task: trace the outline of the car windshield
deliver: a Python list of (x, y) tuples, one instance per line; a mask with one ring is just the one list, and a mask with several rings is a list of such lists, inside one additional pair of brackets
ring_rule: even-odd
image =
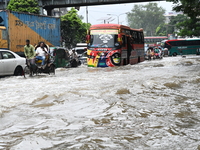
[(116, 30), (91, 30), (91, 38), (90, 42), (89, 47), (94, 48), (113, 48), (118, 46), (119, 44), (118, 45), (117, 40), (118, 34), (117, 36), (118, 31)]
[(83, 52), (85, 53), (82, 53), (82, 57), (87, 57), (87, 52)]
[(77, 47), (76, 52), (79, 54), (81, 54), (85, 52), (86, 50), (86, 48), (84, 48), (78, 49)]

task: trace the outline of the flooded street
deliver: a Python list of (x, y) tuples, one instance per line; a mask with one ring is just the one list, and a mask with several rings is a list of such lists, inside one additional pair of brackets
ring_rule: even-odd
[(0, 150), (65, 150), (69, 149), (78, 150), (99, 150), (97, 149), (107, 150), (200, 150), (200, 56), (188, 56), (185, 58), (177, 57), (166, 57), (161, 60), (147, 61), (137, 64), (111, 68), (89, 68), (85, 66), (81, 66), (77, 68), (57, 69), (56, 76), (42, 75), (25, 79), (22, 77), (10, 77), (0, 78)]

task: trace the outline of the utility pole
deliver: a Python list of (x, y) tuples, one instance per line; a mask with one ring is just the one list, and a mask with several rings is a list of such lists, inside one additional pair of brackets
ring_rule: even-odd
[(119, 25), (119, 16), (124, 15), (122, 14), (127, 14), (128, 12), (120, 14), (119, 15), (113, 14), (106, 14), (109, 15), (117, 16), (118, 22)]
[(86, 22), (88, 25), (88, 6), (86, 6)]
[(5, 10), (7, 7), (7, 0), (5, 0)]

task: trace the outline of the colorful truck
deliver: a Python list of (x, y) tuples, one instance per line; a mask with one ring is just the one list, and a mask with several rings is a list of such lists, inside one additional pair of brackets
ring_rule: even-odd
[(29, 39), (32, 45), (36, 45), (40, 42), (42, 41), (44, 42), (51, 47), (58, 46), (60, 46), (61, 37), (60, 32), (60, 18), (56, 17), (52, 17), (34, 14), (24, 13), (20, 12), (16, 12), (4, 10), (0, 12), (0, 48), (3, 49), (8, 49), (22, 56), (24, 55), (23, 51), (24, 51), (23, 47), (24, 47), (26, 39)]

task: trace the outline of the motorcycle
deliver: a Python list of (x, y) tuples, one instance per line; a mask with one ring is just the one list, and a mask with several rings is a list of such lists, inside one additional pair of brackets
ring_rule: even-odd
[(154, 55), (155, 59), (162, 59), (163, 57), (162, 52), (161, 54), (159, 53), (155, 53)]

